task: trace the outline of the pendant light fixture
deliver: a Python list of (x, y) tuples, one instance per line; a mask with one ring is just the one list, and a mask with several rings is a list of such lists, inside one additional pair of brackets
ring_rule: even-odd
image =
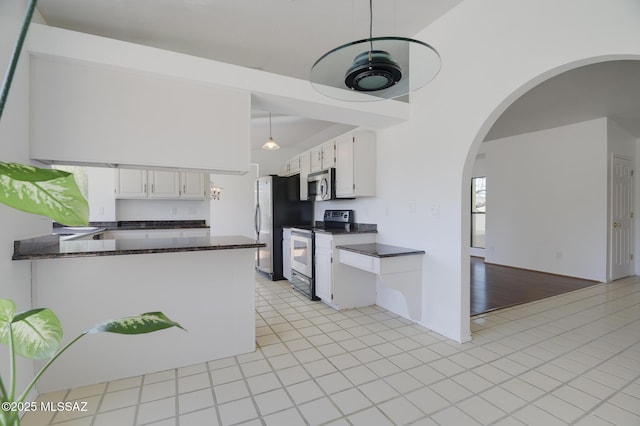
[(436, 76), (440, 69), (440, 57), (433, 47), (421, 41), (402, 37), (373, 37), (373, 9), (372, 0), (369, 0), (370, 19), (369, 24), (369, 38), (348, 43), (331, 50), (318, 59), (312, 67), (310, 81), (317, 91), (332, 98), (350, 101), (371, 101), (401, 97), (424, 86)]
[(281, 147), (273, 140), (272, 135), (271, 116), (271, 112), (269, 112), (269, 138), (262, 147), (263, 149), (268, 150), (277, 150)]

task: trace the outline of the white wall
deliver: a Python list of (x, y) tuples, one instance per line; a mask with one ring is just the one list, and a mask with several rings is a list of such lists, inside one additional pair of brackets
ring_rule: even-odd
[[(32, 308), (31, 298), (30, 261), (12, 261), (13, 241), (50, 232), (52, 220), (16, 211), (0, 204), (0, 288), (0, 297), (11, 299), (16, 303), (18, 312)], [(28, 147), (29, 129), (29, 116), (28, 79), (29, 55), (22, 55), (16, 72), (11, 90), (0, 123), (0, 161), (29, 163)], [(26, 8), (26, 0), (0, 2), (0, 73), (4, 76), (15, 44)], [(17, 357), (17, 390), (21, 392), (34, 375), (34, 362)], [(4, 384), (8, 384), (8, 356), (4, 346), (0, 348), (0, 371), (5, 379)]]
[(31, 158), (60, 164), (69, 163), (109, 164), (207, 170), (223, 173), (246, 173), (249, 167), (250, 119), (250, 95), (248, 91), (224, 88), (180, 78), (170, 78), (123, 68), (107, 67), (84, 61), (70, 61), (49, 56), (44, 57), (34, 55), (31, 59), (31, 92), (40, 100), (31, 106)]
[(210, 214), (209, 199), (188, 201), (184, 200), (140, 200), (120, 199), (116, 201), (116, 217), (118, 221), (164, 220), (203, 220), (208, 221)]
[(486, 262), (606, 282), (607, 270), (607, 118), (594, 120), (487, 142), (483, 144), (486, 160), (488, 194), (487, 235), (485, 255)]
[(210, 174), (211, 182), (222, 188), (220, 200), (210, 200), (210, 231), (212, 236), (227, 235), (242, 235), (255, 239), (255, 232), (253, 227), (255, 203), (255, 181), (258, 175), (258, 166), (253, 164), (249, 173), (242, 176), (216, 175)]

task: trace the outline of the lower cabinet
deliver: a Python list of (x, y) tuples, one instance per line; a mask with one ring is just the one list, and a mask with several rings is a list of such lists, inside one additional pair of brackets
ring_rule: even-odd
[(324, 302), (337, 309), (345, 309), (373, 305), (376, 301), (376, 286), (371, 281), (370, 273), (338, 263), (338, 250), (336, 246), (342, 245), (372, 243), (376, 242), (376, 233), (335, 234), (316, 232), (315, 237), (315, 278), (316, 295)]

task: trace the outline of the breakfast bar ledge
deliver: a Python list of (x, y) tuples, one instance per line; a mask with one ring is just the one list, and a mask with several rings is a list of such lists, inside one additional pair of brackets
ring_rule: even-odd
[[(103, 242), (90, 240), (67, 245), (61, 241), (59, 256), (50, 247), (38, 256), (36, 250), (20, 258), (32, 260), (32, 289), (33, 307), (49, 307), (60, 319), (65, 334), (63, 344), (94, 325), (109, 319), (159, 310), (185, 327), (187, 332), (177, 329), (137, 336), (107, 334), (87, 336), (59, 358), (38, 382), (38, 392), (45, 392), (81, 386), (181, 367), (255, 351), (255, 248), (262, 245), (246, 237), (231, 236), (221, 238), (140, 240), (138, 248), (133, 240), (122, 241), (119, 253), (116, 241), (109, 252)], [(65, 250), (73, 246), (80, 251), (73, 253)]]

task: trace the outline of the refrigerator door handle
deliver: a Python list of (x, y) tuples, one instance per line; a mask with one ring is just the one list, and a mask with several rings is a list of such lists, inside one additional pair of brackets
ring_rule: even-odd
[(259, 204), (257, 204), (255, 209), (254, 222), (254, 227), (256, 232), (257, 238), (258, 239), (259, 239), (260, 229), (259, 218), (260, 220), (260, 208)]

